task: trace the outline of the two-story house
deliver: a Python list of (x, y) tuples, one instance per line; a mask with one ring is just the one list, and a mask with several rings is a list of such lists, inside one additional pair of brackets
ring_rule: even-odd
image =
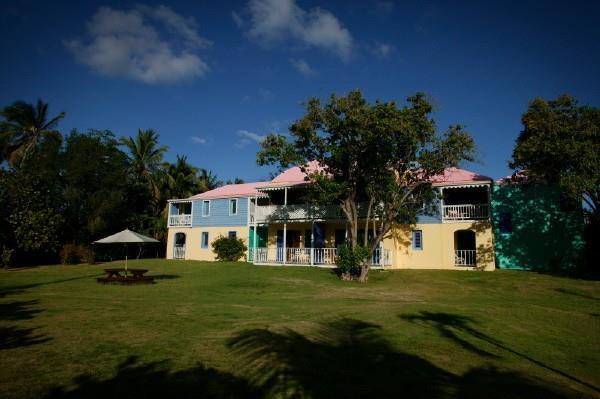
[[(167, 257), (203, 260), (214, 260), (210, 244), (216, 237), (233, 235), (244, 239), (248, 248), (247, 260), (256, 264), (271, 265), (310, 265), (326, 267), (334, 267), (338, 248), (346, 239), (346, 222), (339, 205), (319, 206), (309, 205), (303, 197), (309, 183), (300, 168), (294, 167), (283, 172), (271, 181), (226, 186), (183, 200), (170, 200)], [(494, 253), (490, 215), (490, 201), (491, 179), (462, 169), (451, 168), (431, 181), (439, 192), (438, 215), (421, 215), (414, 225), (400, 225), (393, 228), (389, 237), (385, 238), (370, 260), (373, 266), (381, 268), (465, 269), (477, 267), (488, 270), (494, 270)]]

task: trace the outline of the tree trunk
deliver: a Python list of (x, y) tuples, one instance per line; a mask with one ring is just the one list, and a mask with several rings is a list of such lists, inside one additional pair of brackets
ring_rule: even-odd
[(361, 270), (358, 279), (359, 282), (363, 283), (367, 282), (368, 278), (368, 274), (370, 269), (370, 267), (368, 263), (368, 259), (366, 260), (365, 260), (361, 266)]

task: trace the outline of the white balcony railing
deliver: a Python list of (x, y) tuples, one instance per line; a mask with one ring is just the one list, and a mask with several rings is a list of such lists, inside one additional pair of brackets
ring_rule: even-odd
[(443, 220), (462, 220), (485, 219), (489, 218), (489, 208), (488, 204), (463, 204), (459, 205), (443, 205)]
[(455, 266), (476, 266), (476, 250), (455, 250)]
[(191, 226), (192, 224), (192, 215), (190, 214), (182, 214), (180, 215), (173, 215), (169, 216), (168, 222), (168, 226), (170, 227), (187, 226)]
[(341, 219), (343, 216), (341, 208), (335, 205), (325, 206), (297, 205), (269, 205), (265, 206), (256, 206), (254, 209), (254, 221), (259, 222), (282, 220), (298, 220), (333, 219)]
[[(282, 264), (314, 266), (336, 266), (337, 248), (286, 248), (285, 251), (286, 256), (284, 260), (284, 248), (280, 247), (279, 248), (271, 247), (267, 248), (262, 247), (258, 248), (250, 248), (248, 258), (251, 261), (258, 264)], [(382, 267), (392, 265), (392, 260), (391, 251), (386, 249), (381, 250), (379, 248), (374, 251), (371, 261), (371, 266)]]

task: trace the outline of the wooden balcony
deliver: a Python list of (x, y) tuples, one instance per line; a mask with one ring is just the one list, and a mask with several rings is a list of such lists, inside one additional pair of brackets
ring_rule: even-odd
[(187, 227), (192, 226), (192, 215), (190, 214), (182, 214), (178, 215), (170, 215), (168, 219), (168, 227)]
[(460, 204), (458, 205), (444, 205), (442, 211), (443, 209), (443, 220), (451, 220), (455, 221), (466, 220), (474, 220), (489, 219), (489, 204)]
[(340, 219), (344, 218), (341, 208), (335, 205), (323, 206), (316, 206), (305, 204), (300, 205), (276, 205), (256, 206), (254, 209), (254, 222), (258, 223), (279, 221), (292, 220), (298, 221), (309, 220), (317, 220)]

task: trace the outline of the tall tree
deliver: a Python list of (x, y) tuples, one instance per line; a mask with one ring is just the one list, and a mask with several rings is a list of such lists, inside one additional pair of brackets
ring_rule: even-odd
[(600, 253), (600, 107), (580, 106), (575, 98), (567, 95), (561, 95), (557, 99), (547, 101), (541, 98), (537, 98), (531, 101), (527, 110), (522, 117), (523, 128), (517, 140), (509, 166), (516, 169), (527, 170), (529, 178), (542, 180), (559, 186), (562, 192), (577, 204), (586, 204), (583, 208), (589, 219), (585, 232), (586, 241), (585, 260), (587, 268), (586, 273), (599, 273)]
[[(316, 97), (308, 101), (305, 115), (290, 126), (291, 141), (280, 135), (270, 135), (263, 142), (257, 160), (260, 165), (277, 163), (281, 168), (299, 164), (307, 174), (313, 188), (310, 195), (313, 201), (320, 204), (339, 203), (346, 218), (350, 243), (353, 249), (359, 245), (359, 225), (365, 229), (363, 245), (368, 245), (369, 253), (373, 253), (383, 239), (389, 235), (395, 224), (413, 222), (425, 203), (430, 209), (435, 196), (428, 178), (441, 173), (446, 167), (455, 166), (462, 160), (473, 160), (474, 144), (472, 138), (458, 126), (452, 126), (441, 136), (437, 134), (434, 121), (429, 117), (433, 109), (422, 93), (408, 98), (408, 105), (400, 108), (393, 102), (377, 102), (370, 104), (364, 99), (360, 91), (352, 91), (348, 95), (340, 97), (333, 95), (324, 106)], [(370, 267), (365, 258), (360, 268), (359, 281), (366, 281)], [(367, 238), (369, 226), (373, 226), (374, 235), (370, 243)]]
[(531, 101), (527, 110), (522, 117), (523, 129), (518, 137), (510, 164), (511, 168), (528, 170), (531, 175), (559, 185), (563, 191), (575, 200), (586, 204), (586, 208), (593, 217), (599, 217), (600, 213), (600, 108), (579, 105), (576, 99), (567, 95), (563, 95), (554, 100), (547, 101), (541, 98), (537, 98)]
[(122, 139), (122, 144), (126, 146), (129, 151), (129, 155), (132, 171), (135, 175), (147, 182), (155, 199), (158, 203), (161, 194), (159, 182), (163, 157), (168, 148), (167, 146), (159, 145), (158, 141), (159, 137), (158, 133), (151, 129), (144, 130), (139, 129), (136, 137), (126, 137)]
[(198, 177), (199, 169), (193, 166), (187, 162), (187, 157), (183, 156), (177, 155), (175, 163), (171, 164), (169, 163), (165, 165), (168, 181), (168, 193), (171, 198), (184, 198), (199, 193), (200, 178)]
[(218, 180), (217, 176), (207, 169), (201, 168), (198, 175), (199, 181), (199, 192), (203, 192), (207, 191), (212, 190), (222, 185), (222, 181)]
[(130, 213), (137, 211), (127, 203), (130, 199), (139, 202), (140, 196), (133, 197), (128, 178), (128, 163), (127, 156), (119, 147), (119, 143), (111, 131), (102, 131), (92, 130), (83, 133), (74, 130), (66, 137), (63, 158), (64, 193), (66, 204), (65, 214), (67, 218), (66, 233), (68, 242), (87, 243), (99, 237), (128, 227), (127, 220)]
[(51, 131), (57, 126), (59, 121), (65, 117), (65, 113), (61, 112), (55, 117), (49, 118), (48, 113), (48, 104), (39, 99), (35, 106), (21, 101), (18, 101), (2, 109), (0, 114), (4, 119), (0, 124), (0, 133), (1, 161), (7, 160), (11, 166), (21, 166), (26, 160), (35, 148), (37, 143), (43, 135)]

